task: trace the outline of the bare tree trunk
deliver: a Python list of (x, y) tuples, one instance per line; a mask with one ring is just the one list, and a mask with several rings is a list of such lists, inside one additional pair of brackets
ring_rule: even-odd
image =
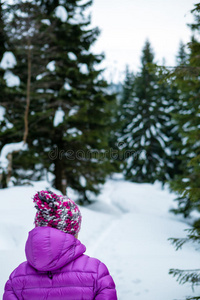
[(65, 195), (66, 195), (67, 182), (67, 178), (64, 170), (62, 161), (59, 158), (55, 160), (55, 167), (54, 171), (55, 177), (55, 185), (56, 189), (60, 190), (64, 196)]
[(61, 180), (62, 187), (62, 191), (63, 195), (66, 195), (67, 184), (67, 180), (64, 168), (62, 171), (62, 182)]
[(7, 158), (9, 162), (7, 168), (6, 184), (8, 187), (8, 184), (12, 175), (12, 161), (13, 153), (8, 153)]
[(28, 48), (27, 59), (28, 67), (27, 74), (28, 72), (27, 83), (27, 88), (26, 103), (26, 107), (24, 117), (24, 136), (23, 138), (24, 144), (26, 143), (28, 134), (28, 118), (30, 103), (30, 97), (31, 79), (31, 41), (29, 37), (28, 39)]

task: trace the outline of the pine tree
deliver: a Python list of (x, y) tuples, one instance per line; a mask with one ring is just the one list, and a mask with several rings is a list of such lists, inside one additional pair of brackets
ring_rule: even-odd
[[(37, 74), (38, 70), (32, 68), (32, 60), (34, 59), (35, 64), (39, 63), (37, 59), (39, 55), (38, 51), (38, 47), (35, 42), (36, 40), (41, 46), (45, 41), (46, 32), (44, 35), (43, 24), (39, 23), (40, 8), (35, 5), (35, 3), (29, 1), (25, 2), (17, 1), (12, 5), (6, 4), (4, 8), (4, 15), (8, 18), (5, 18), (5, 30), (7, 38), (7, 49), (16, 59), (16, 64), (10, 65), (7, 69), (9, 88), (9, 97), (5, 98), (6, 113), (5, 117), (12, 126), (9, 130), (5, 131), (2, 135), (4, 139), (4, 145), (10, 143), (22, 141), (27, 142), (28, 128), (30, 99), (32, 96), (31, 83)], [(21, 152), (14, 155), (13, 164), (14, 170), (20, 167), (20, 173), (23, 164), (28, 164), (26, 157), (21, 160)], [(29, 160), (29, 169), (34, 170), (34, 159), (33, 157)], [(20, 164), (15, 164), (15, 157), (19, 157)], [(16, 85), (15, 82), (17, 78), (18, 83)]]
[[(125, 120), (121, 135), (120, 141), (124, 141), (124, 147), (127, 165), (125, 169), (125, 175), (127, 179), (138, 182), (153, 182), (157, 179), (164, 181), (172, 175), (173, 164), (169, 145), (172, 138), (172, 128), (171, 123), (170, 108), (176, 100), (176, 92), (168, 83), (163, 81), (158, 72), (157, 67), (154, 61), (154, 55), (149, 42), (147, 41), (143, 49), (141, 61), (141, 71), (133, 77), (132, 75), (127, 73), (126, 77), (121, 111), (123, 112), (121, 118)], [(127, 90), (127, 83), (129, 87)]]
[[(190, 117), (190, 108), (187, 106), (193, 103), (189, 101), (190, 97), (190, 88), (188, 84), (187, 79), (186, 70), (190, 69), (189, 62), (189, 57), (186, 51), (186, 45), (180, 43), (179, 51), (177, 57), (177, 66), (174, 73), (172, 71), (172, 77), (175, 78), (174, 83), (177, 87), (178, 91), (178, 99), (176, 108), (172, 112), (172, 120), (174, 125), (177, 129), (177, 136), (179, 136), (179, 141), (173, 140), (172, 144), (174, 145), (178, 154), (180, 165), (180, 173), (176, 175), (174, 179), (170, 183), (171, 187), (174, 191), (180, 188), (180, 184), (185, 186), (187, 180), (183, 174), (187, 171), (187, 164), (189, 163), (191, 152), (191, 148), (194, 145), (186, 145), (187, 137), (187, 122)], [(183, 197), (179, 195), (176, 200), (179, 204), (178, 208), (172, 210), (175, 214), (182, 213), (186, 218), (191, 211), (191, 204), (190, 200)]]
[(194, 209), (200, 210), (199, 199), (200, 194), (198, 186), (199, 184), (198, 166), (199, 152), (199, 145), (198, 141), (199, 137), (199, 105), (198, 101), (199, 95), (199, 82), (198, 75), (199, 63), (198, 58), (200, 47), (198, 41), (193, 37), (189, 46), (190, 53), (189, 56), (188, 63), (181, 68), (178, 67), (175, 72), (176, 77), (176, 81), (180, 91), (179, 104), (179, 112), (173, 115), (173, 116), (179, 128), (179, 132), (182, 138), (182, 143), (176, 146), (180, 149), (181, 168), (182, 172), (171, 182), (171, 188), (179, 194), (177, 199), (179, 208), (173, 211), (176, 213), (182, 213), (186, 218), (190, 213)]
[[(188, 58), (181, 67), (177, 67), (173, 75), (175, 78), (180, 91), (180, 104), (182, 104), (179, 114), (175, 114), (174, 117), (179, 126), (179, 130), (182, 137), (183, 145), (181, 148), (181, 152), (182, 174), (179, 174), (171, 184), (171, 188), (179, 194), (178, 200), (179, 206), (178, 213), (183, 213), (186, 218), (193, 210), (200, 211), (200, 166), (200, 146), (199, 142), (200, 132), (199, 124), (200, 120), (199, 99), (200, 95), (199, 82), (199, 76), (200, 64), (199, 60), (200, 48), (200, 44), (198, 40), (200, 25), (200, 3), (195, 5), (195, 7), (192, 11), (196, 22), (190, 26), (194, 33), (190, 43), (188, 43), (188, 49), (189, 53)], [(200, 285), (199, 268), (195, 270), (187, 270), (171, 269), (169, 273), (178, 278), (176, 279), (181, 283), (189, 282), (194, 286)], [(186, 242), (200, 242), (200, 220), (197, 220), (193, 225), (193, 229), (188, 231), (189, 233), (186, 238), (180, 239), (172, 239), (173, 244), (175, 244), (177, 249), (181, 248)], [(200, 299), (200, 295), (195, 297), (188, 297), (187, 300)]]
[(176, 58), (177, 66), (186, 66), (188, 62), (188, 55), (186, 51), (186, 46), (181, 40), (179, 47), (179, 49), (178, 54)]
[[(55, 176), (54, 186), (65, 194), (67, 185), (79, 192), (81, 201), (87, 201), (89, 192), (99, 193), (99, 184), (104, 183), (107, 174), (115, 170), (114, 164), (106, 154), (109, 149), (108, 145), (110, 125), (110, 121), (112, 114), (109, 108), (115, 102), (115, 96), (107, 93), (107, 82), (101, 78), (101, 72), (95, 68), (103, 60), (103, 55), (95, 55), (91, 53), (90, 48), (100, 34), (98, 28), (90, 29), (90, 17), (86, 16), (85, 11), (92, 1), (82, 4), (77, 0), (63, 1), (61, 6), (57, 1), (32, 1), (31, 5), (37, 6), (31, 13), (39, 12), (34, 19), (36, 24), (31, 26), (34, 37), (32, 41), (32, 64), (31, 93), (28, 142), (29, 150), (26, 154), (22, 153), (15, 159), (16, 175), (21, 164), (25, 169), (29, 170), (30, 166), (33, 171), (29, 178), (40, 179), (44, 174), (44, 170), (53, 172)], [(16, 35), (9, 38), (14, 46), (14, 52), (18, 63), (13, 72), (20, 77), (21, 85), (21, 91), (24, 92), (27, 75), (25, 71), (27, 67), (27, 61), (22, 53), (26, 51), (26, 47)], [(9, 26), (15, 26), (16, 17)], [(18, 99), (22, 102), (23, 92)], [(15, 42), (18, 38), (19, 42), (16, 46)]]

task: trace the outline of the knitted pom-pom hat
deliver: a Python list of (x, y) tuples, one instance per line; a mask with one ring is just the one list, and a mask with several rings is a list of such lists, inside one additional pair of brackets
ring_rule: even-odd
[(47, 226), (51, 227), (56, 228), (64, 232), (71, 234), (75, 236), (80, 230), (81, 222), (82, 219), (80, 211), (77, 205), (71, 200), (65, 196), (58, 195), (50, 191), (41, 191), (36, 193), (33, 198), (33, 202), (35, 203), (35, 207), (37, 211), (35, 218), (35, 227), (43, 227)]

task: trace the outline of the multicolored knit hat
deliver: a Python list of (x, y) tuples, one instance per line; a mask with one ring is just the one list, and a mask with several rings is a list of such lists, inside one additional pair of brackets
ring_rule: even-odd
[(80, 230), (81, 222), (82, 219), (80, 211), (77, 205), (71, 200), (65, 196), (58, 195), (50, 191), (41, 191), (36, 193), (33, 198), (33, 202), (35, 203), (35, 207), (37, 211), (35, 218), (35, 227), (43, 227), (47, 226), (51, 227), (56, 228), (64, 232), (71, 234), (75, 236)]

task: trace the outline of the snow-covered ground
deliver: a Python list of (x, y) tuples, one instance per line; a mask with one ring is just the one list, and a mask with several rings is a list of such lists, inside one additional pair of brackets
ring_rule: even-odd
[[(159, 184), (138, 184), (126, 182), (121, 179), (115, 179), (107, 181), (96, 201), (88, 207), (81, 207), (83, 222), (79, 238), (87, 247), (87, 254), (102, 260), (108, 267), (115, 281), (119, 300), (164, 300), (183, 299), (188, 295), (200, 295), (200, 290), (192, 291), (190, 285), (179, 285), (173, 277), (167, 274), (170, 268), (200, 268), (200, 251), (196, 249), (194, 245), (187, 245), (177, 252), (167, 239), (171, 237), (185, 237), (184, 229), (190, 227), (182, 219), (168, 212), (173, 205), (174, 196), (166, 190), (162, 190)], [(24, 247), (28, 232), (32, 229), (35, 210), (31, 199), (36, 191), (50, 187), (47, 182), (37, 182), (32, 186), (16, 187), (0, 190), (0, 201), (1, 205), (0, 216), (0, 293), (3, 294), (4, 285), (11, 271), (20, 263), (25, 260)], [(67, 196), (75, 200), (77, 195), (70, 189)]]

